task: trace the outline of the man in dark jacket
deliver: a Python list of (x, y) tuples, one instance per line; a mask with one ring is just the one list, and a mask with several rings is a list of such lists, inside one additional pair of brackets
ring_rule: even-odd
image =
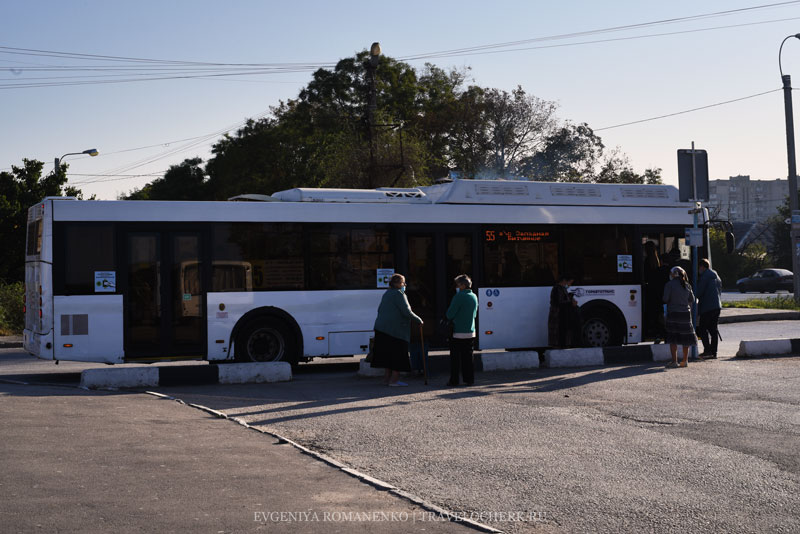
[(696, 291), (696, 296), (698, 300), (698, 316), (697, 333), (701, 340), (704, 349), (700, 356), (704, 358), (716, 358), (719, 338), (718, 327), (718, 322), (721, 310), (721, 280), (717, 273), (711, 269), (707, 259), (700, 259), (698, 267), (699, 274)]

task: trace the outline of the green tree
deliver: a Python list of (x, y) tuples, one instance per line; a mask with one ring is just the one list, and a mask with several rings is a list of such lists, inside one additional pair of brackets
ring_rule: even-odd
[(619, 148), (615, 148), (604, 160), (596, 174), (592, 177), (590, 181), (598, 183), (613, 183), (636, 184), (643, 184), (654, 185), (662, 183), (661, 172), (661, 168), (646, 169), (642, 175), (635, 172), (627, 156), (623, 154)]
[(603, 152), (604, 146), (601, 140), (586, 123), (577, 125), (567, 124), (559, 128), (545, 139), (543, 148), (534, 155), (523, 159), (521, 166), (521, 174), (537, 181), (550, 181), (569, 182), (584, 181), (591, 178)]
[(519, 86), (510, 93), (496, 89), (486, 91), (486, 102), (487, 124), (492, 142), (494, 160), (491, 168), (498, 177), (504, 178), (511, 174), (516, 174), (520, 160), (535, 153), (543, 146), (556, 124), (555, 111), (557, 105), (528, 94)]
[(12, 166), (11, 172), (0, 172), (0, 240), (3, 244), (6, 253), (0, 256), (0, 280), (13, 281), (24, 281), (24, 263), (27, 223), (27, 213), (29, 208), (47, 196), (75, 196), (82, 199), (82, 193), (74, 187), (66, 187), (66, 163), (47, 176), (42, 176), (43, 162), (35, 160), (23, 159), (23, 166)]
[(725, 288), (735, 288), (737, 280), (749, 275), (766, 266), (770, 262), (770, 258), (764, 245), (757, 243), (752, 243), (742, 250), (737, 250), (732, 253), (727, 253), (724, 231), (713, 227), (709, 231), (712, 264), (714, 269), (719, 275)]
[(777, 215), (772, 217), (767, 221), (770, 246), (768, 248), (770, 254), (774, 261), (774, 266), (780, 268), (789, 270), (793, 269), (792, 260), (791, 238), (790, 236), (791, 226), (786, 221), (791, 219), (791, 211), (789, 203), (789, 196), (787, 195), (782, 205), (777, 208)]
[(171, 166), (162, 178), (157, 178), (142, 188), (135, 190), (123, 198), (127, 200), (205, 200), (210, 199), (204, 171), (201, 165), (203, 160), (199, 158), (185, 159), (181, 164)]
[(526, 93), (520, 86), (510, 92), (465, 84), (465, 70), (445, 70), (428, 64), (419, 72), (406, 63), (381, 55), (375, 75), (376, 109), (372, 123), (367, 113), (371, 85), (367, 67), (368, 53), (364, 51), (339, 61), (333, 69), (318, 69), (296, 98), (277, 103), (268, 117), (249, 121), (243, 128), (220, 139), (212, 148), (213, 156), (201, 171), (199, 164), (187, 163), (132, 194), (128, 198), (186, 198), (183, 184), (194, 184), (191, 194), (220, 200), (242, 193), (267, 194), (296, 187), (336, 187), (359, 188), (424, 185), (457, 170), (466, 178), (522, 176), (553, 180), (643, 183), (660, 183), (660, 169), (651, 169), (640, 175), (633, 171), (624, 155), (615, 152), (603, 159), (603, 142), (586, 125), (558, 127), (555, 104)]

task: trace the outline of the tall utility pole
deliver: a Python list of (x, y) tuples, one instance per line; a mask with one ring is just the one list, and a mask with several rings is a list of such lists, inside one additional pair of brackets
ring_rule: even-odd
[(375, 188), (376, 178), (375, 131), (375, 115), (377, 106), (376, 85), (376, 71), (379, 63), (381, 52), (380, 43), (376, 42), (370, 46), (370, 56), (365, 65), (367, 71), (369, 86), (369, 92), (367, 113), (368, 127), (368, 136), (370, 153), (369, 176), (369, 183), (368, 188)]
[(779, 51), (779, 67), (783, 85), (784, 95), (787, 149), (790, 216), (790, 253), (792, 257), (792, 262), (794, 277), (794, 299), (796, 304), (800, 305), (800, 228), (800, 224), (795, 223), (795, 217), (800, 215), (798, 208), (798, 197), (796, 167), (796, 161), (793, 116), (791, 76), (782, 74), (781, 55), (783, 44), (792, 37), (800, 39), (800, 33), (786, 37), (781, 44)]

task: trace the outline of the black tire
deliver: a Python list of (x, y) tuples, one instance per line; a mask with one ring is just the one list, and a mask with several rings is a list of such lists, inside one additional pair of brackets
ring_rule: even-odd
[(622, 345), (624, 338), (624, 328), (616, 316), (615, 310), (604, 308), (594, 308), (587, 312), (583, 312), (584, 318), (581, 332), (584, 344), (589, 347), (594, 347), (617, 346)]
[(294, 334), (287, 324), (280, 319), (272, 317), (264, 317), (251, 320), (241, 329), (236, 338), (235, 357), (237, 362), (268, 362), (285, 361), (295, 365), (297, 361), (297, 343)]
[(740, 293), (744, 293), (746, 292), (746, 288), (743, 286), (741, 285), (736, 288), (738, 289)]

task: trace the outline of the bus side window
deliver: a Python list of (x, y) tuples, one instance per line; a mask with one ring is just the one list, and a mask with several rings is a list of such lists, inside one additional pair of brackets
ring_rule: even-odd
[(493, 286), (517, 287), (534, 286), (549, 286), (554, 283), (558, 269), (558, 245), (555, 230), (545, 227), (527, 226), (493, 227), (483, 231), (484, 270), (487, 284)]
[(114, 228), (112, 224), (106, 223), (65, 223), (63, 239), (60, 245), (63, 247), (64, 262), (56, 267), (55, 280), (59, 281), (64, 293), (70, 295), (92, 294), (96, 292), (94, 275), (95, 271), (116, 271)]
[(562, 228), (564, 232), (564, 269), (575, 277), (575, 283), (582, 285), (605, 284), (619, 284), (632, 283), (636, 279), (635, 270), (620, 269), (618, 265), (618, 255), (632, 255), (632, 230), (626, 226), (611, 225), (573, 226), (567, 225)]

